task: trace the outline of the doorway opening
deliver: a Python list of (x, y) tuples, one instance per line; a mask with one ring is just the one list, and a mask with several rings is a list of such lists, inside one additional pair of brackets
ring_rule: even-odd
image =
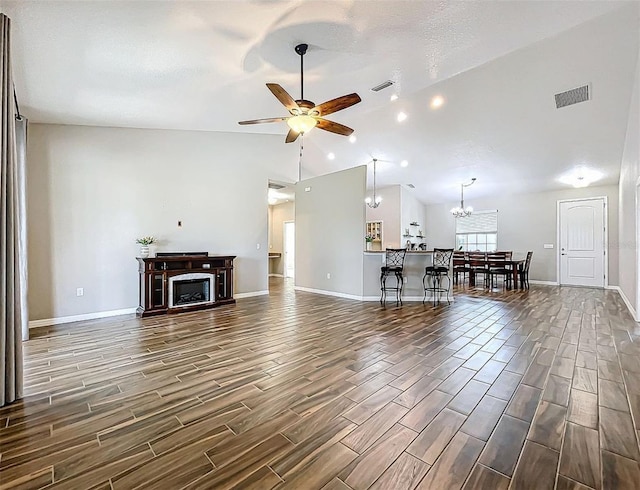
[(293, 287), (293, 278), (295, 274), (295, 189), (292, 184), (270, 181), (268, 192), (268, 215), (269, 271), (269, 289), (278, 288), (285, 286)]

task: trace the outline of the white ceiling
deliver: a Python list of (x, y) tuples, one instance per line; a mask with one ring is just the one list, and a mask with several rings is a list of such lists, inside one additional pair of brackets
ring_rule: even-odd
[[(354, 91), (364, 99), (356, 106), (328, 117), (356, 129), (357, 143), (349, 143), (347, 138), (314, 130), (305, 138), (304, 174), (315, 175), (363, 164), (373, 156), (392, 162), (379, 164), (378, 185), (414, 183), (416, 195), (426, 203), (456, 200), (460, 182), (476, 176), (479, 182), (467, 193), (469, 199), (499, 192), (527, 192), (565, 187), (557, 178), (578, 164), (592, 167), (604, 173), (603, 183), (617, 183), (638, 50), (638, 2), (558, 1), (342, 1), (338, 2), (261, 0), (155, 2), (141, 1), (0, 1), (0, 8), (13, 19), (14, 71), (21, 110), (34, 122), (217, 131), (268, 132), (285, 136), (285, 123), (238, 127), (238, 120), (287, 115), (284, 109), (265, 87), (265, 82), (279, 83), (297, 99), (299, 95), (299, 59), (292, 48), (301, 41), (311, 45), (305, 60), (305, 97), (317, 103)], [(590, 82), (594, 98), (589, 102), (557, 110), (552, 94)], [(397, 82), (394, 88), (375, 93), (368, 90), (388, 78)], [(434, 94), (443, 94), (447, 103), (435, 112), (428, 104)], [(400, 125), (395, 118), (400, 109), (409, 115)], [(401, 97), (393, 103), (388, 100), (393, 89)], [(397, 165), (403, 158), (411, 162), (406, 169)], [(331, 151), (337, 156), (332, 162), (325, 157)]]

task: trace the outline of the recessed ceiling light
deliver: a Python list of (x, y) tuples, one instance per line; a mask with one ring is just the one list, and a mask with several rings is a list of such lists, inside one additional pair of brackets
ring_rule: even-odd
[(327, 154), (327, 158), (330, 160), (334, 160), (335, 158), (335, 154), (331, 152)]
[(430, 105), (432, 109), (436, 109), (441, 107), (444, 103), (445, 101), (444, 97), (440, 95), (435, 95), (431, 100)]
[(596, 170), (583, 167), (579, 167), (559, 178), (560, 182), (570, 185), (576, 188), (586, 187), (595, 182), (603, 178), (604, 175), (600, 172)]
[(390, 101), (392, 101), (392, 102), (397, 100), (398, 99), (398, 95), (396, 94), (392, 94), (390, 97)]
[(357, 139), (355, 135), (351, 135), (349, 138), (349, 140), (351, 143), (355, 143)]
[(401, 167), (407, 167), (409, 163), (408, 162), (407, 160), (404, 160), (400, 162)]
[(407, 115), (407, 114), (403, 112), (399, 112), (397, 116), (397, 120), (398, 122), (402, 122), (406, 120), (408, 116)]

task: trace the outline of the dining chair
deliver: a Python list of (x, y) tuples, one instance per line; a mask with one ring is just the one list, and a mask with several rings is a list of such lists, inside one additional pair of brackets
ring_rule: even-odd
[(468, 252), (469, 271), (474, 274), (475, 280), (475, 284), (477, 285), (478, 278), (481, 274), (483, 276), (484, 286), (487, 282), (487, 271), (486, 252)]
[(487, 266), (490, 283), (490, 287), (494, 288), (494, 278), (497, 276), (503, 276), (503, 289), (505, 286), (509, 287), (513, 272), (506, 262), (507, 258), (507, 252), (494, 252), (487, 254)]
[(533, 251), (528, 251), (524, 264), (521, 265), (518, 272), (520, 283), (520, 287), (523, 289), (529, 289), (529, 269), (532, 259)]
[(463, 280), (463, 284), (466, 278), (466, 274), (471, 270), (468, 263), (468, 258), (466, 252), (462, 251), (454, 251), (453, 256), (453, 264), (454, 284), (458, 285), (459, 279), (459, 274), (462, 274)]
[[(404, 282), (403, 275), (404, 262), (407, 250), (408, 249), (393, 249), (387, 248), (385, 251), (385, 265), (381, 267), (380, 285), (381, 287), (381, 296), (380, 300), (381, 304), (386, 304), (386, 296), (388, 291), (396, 291), (396, 304), (402, 304), (401, 295)], [(387, 279), (391, 274), (395, 277), (396, 282), (394, 287), (387, 286)]]

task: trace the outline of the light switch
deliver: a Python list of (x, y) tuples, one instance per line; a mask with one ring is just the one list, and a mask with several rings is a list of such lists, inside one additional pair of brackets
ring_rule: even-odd
[(552, 249), (554, 248), (554, 244), (550, 243), (552, 244), (544, 244), (544, 248), (547, 249)]

